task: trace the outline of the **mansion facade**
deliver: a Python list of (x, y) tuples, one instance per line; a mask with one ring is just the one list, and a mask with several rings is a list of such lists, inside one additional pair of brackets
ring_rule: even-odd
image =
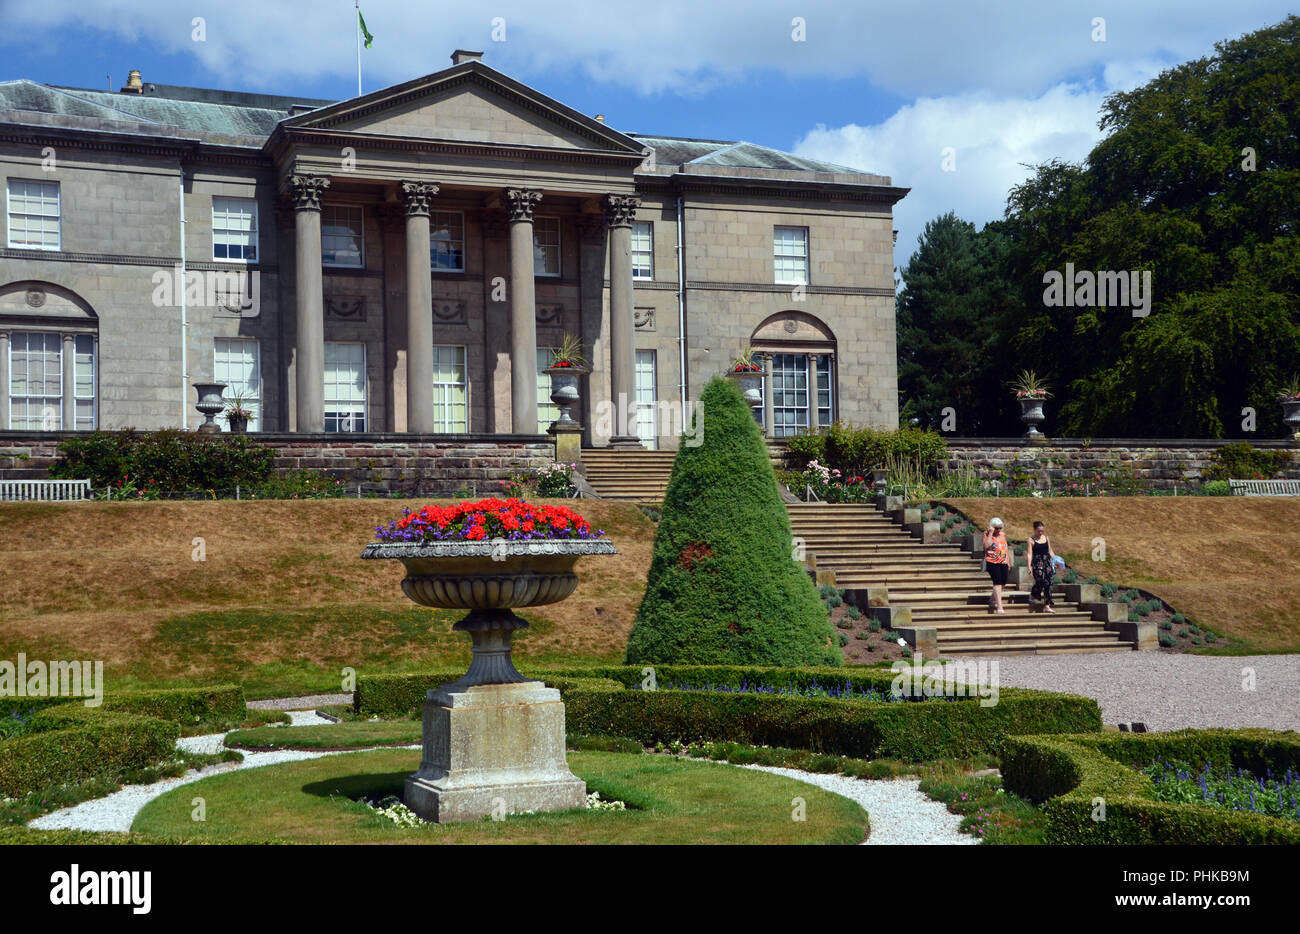
[(556, 419), (544, 368), (567, 335), (580, 340), (590, 365), (575, 412), (587, 445), (675, 447), (681, 426), (664, 424), (666, 405), (696, 398), (704, 383), (750, 346), (765, 367), (763, 419), (776, 437), (835, 420), (889, 427), (897, 426), (892, 206), (907, 193), (889, 180), (751, 144), (624, 134), (488, 67), (477, 52), (457, 52), (449, 69), (342, 102), (154, 85), (134, 71), (120, 92), (64, 88), (23, 80), (0, 82), (0, 194), (6, 227), (0, 269), (0, 432), (198, 427), (193, 383), (221, 382), (253, 412), (250, 432), (539, 435)]

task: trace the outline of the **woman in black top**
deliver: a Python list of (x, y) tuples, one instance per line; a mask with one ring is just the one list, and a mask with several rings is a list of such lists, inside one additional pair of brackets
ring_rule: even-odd
[(1034, 583), (1031, 593), (1031, 600), (1045, 599), (1045, 612), (1054, 614), (1052, 592), (1055, 571), (1052, 560), (1055, 556), (1043, 522), (1037, 520), (1033, 525), (1033, 535), (1030, 539), (1031, 551), (1030, 564), (1034, 578)]

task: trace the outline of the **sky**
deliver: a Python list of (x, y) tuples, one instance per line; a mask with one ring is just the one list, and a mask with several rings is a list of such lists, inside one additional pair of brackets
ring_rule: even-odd
[[(375, 42), (361, 53), (363, 89), (367, 92), (445, 68), (454, 48), (483, 50), (485, 63), (585, 113), (605, 115), (609, 126), (627, 132), (753, 142), (879, 174), (912, 190), (895, 209), (896, 263), (904, 265), (927, 221), (949, 210), (978, 225), (1002, 216), (1008, 189), (1031, 174), (1028, 167), (1054, 159), (1079, 162), (1099, 139), (1098, 112), (1106, 94), (1138, 86), (1168, 67), (1213, 53), (1213, 44), (1282, 21), (1291, 11), (1286, 0), (1003, 0), (991, 4), (974, 0), (658, 0), (654, 3), (578, 0), (490, 0), (457, 4), (424, 0), (362, 0), (361, 10)], [(50, 84), (116, 90), (135, 67), (147, 82), (338, 99), (357, 93), (356, 13), (351, 0), (0, 0), (0, 79), (28, 78)]]

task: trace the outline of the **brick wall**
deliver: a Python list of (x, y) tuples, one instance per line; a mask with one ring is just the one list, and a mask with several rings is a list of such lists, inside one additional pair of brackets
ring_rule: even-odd
[[(347, 436), (256, 433), (250, 437), (276, 449), (275, 467), (280, 472), (296, 468), (318, 470), (354, 485), (360, 481), (365, 489), (405, 495), (449, 496), (467, 492), (484, 495), (499, 493), (501, 480), (509, 479), (511, 473), (554, 460), (554, 447), (550, 437), (529, 435), (408, 435), (356, 434)], [(56, 457), (59, 440), (72, 434), (0, 432), (0, 480), (45, 479)]]

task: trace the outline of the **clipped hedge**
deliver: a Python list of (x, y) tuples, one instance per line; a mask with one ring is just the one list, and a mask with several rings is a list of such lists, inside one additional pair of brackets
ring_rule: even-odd
[[(1262, 730), (1187, 730), (1161, 734), (1114, 734), (1071, 736), (1009, 736), (1002, 745), (1002, 781), (1006, 790), (1044, 804), (1048, 841), (1057, 844), (1193, 844), (1205, 845), (1300, 843), (1300, 824), (1255, 813), (1227, 810), (1195, 803), (1179, 803), (1154, 800), (1151, 780), (1133, 768), (1160, 759), (1183, 759), (1197, 765), (1214, 764), (1254, 770), (1300, 768), (1300, 735)], [(1093, 820), (1097, 798), (1105, 804), (1105, 820)]]
[(94, 488), (131, 483), (137, 487), (168, 491), (195, 490), (253, 485), (267, 479), (273, 471), (275, 452), (249, 436), (234, 434), (209, 435), (170, 429), (148, 432), (127, 429), (122, 431), (97, 431), (61, 441), (58, 448), (58, 458), (50, 469), (50, 477), (58, 479), (90, 479)]
[(686, 743), (725, 741), (754, 745), (781, 746), (862, 758), (886, 757), (917, 761), (943, 757), (964, 757), (996, 751), (1006, 735), (1050, 732), (1069, 733), (1101, 729), (1100, 710), (1093, 699), (1034, 691), (1002, 692), (998, 705), (984, 708), (975, 700), (932, 699), (919, 702), (886, 702), (753, 694), (661, 690), (599, 693), (577, 690), (566, 696), (566, 725), (574, 732), (628, 737), (647, 744), (677, 740)]
[(89, 708), (80, 700), (41, 707), (32, 714), (29, 732), (0, 742), (0, 796), (13, 797), (61, 784), (82, 781), (101, 776), (117, 776), (130, 769), (144, 768), (172, 758), (183, 723), (241, 720), (247, 711), (242, 690), (237, 684), (208, 687), (114, 693), (105, 696), (102, 706)]
[(0, 796), (16, 797), (58, 784), (78, 782), (105, 775), (118, 775), (127, 770), (148, 767), (172, 756), (179, 736), (179, 726), (156, 718), (124, 714), (104, 713), (60, 720), (62, 727), (31, 733), (0, 743)]
[[(359, 677), (353, 699), (353, 711), (360, 715), (393, 718), (418, 714), (424, 703), (427, 692), (459, 678), (464, 671), (421, 674), (374, 675)], [(594, 692), (622, 690), (622, 685), (599, 676), (585, 675), (538, 675), (537, 679), (560, 691), (563, 698), (575, 690)]]

